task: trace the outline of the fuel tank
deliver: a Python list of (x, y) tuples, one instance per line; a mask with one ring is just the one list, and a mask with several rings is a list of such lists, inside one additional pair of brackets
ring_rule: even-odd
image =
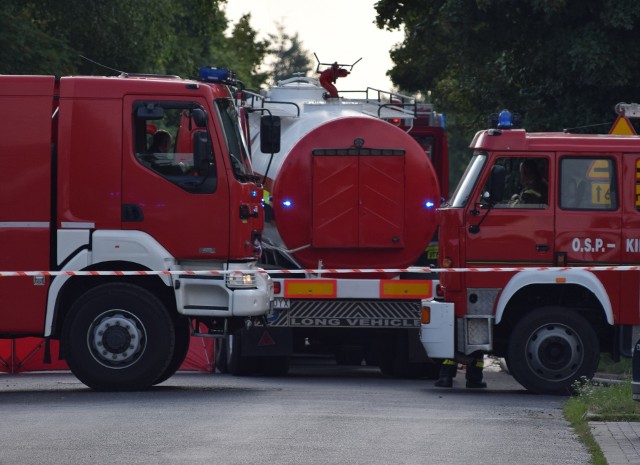
[(281, 140), (279, 153), (262, 153), (260, 149), (260, 118), (264, 110), (251, 112), (249, 118), (249, 133), (254, 171), (265, 180), (265, 227), (263, 238), (266, 261), (276, 264), (284, 257), (292, 266), (304, 268), (402, 268), (413, 264), (432, 239), (436, 229), (435, 211), (441, 197), (437, 176), (431, 163), (424, 151), (412, 137), (390, 122), (399, 118), (410, 118), (407, 112), (390, 104), (365, 98), (324, 98), (325, 91), (315, 78), (293, 78), (279, 83), (261, 96), (250, 99), (254, 108), (268, 109), (271, 114), (280, 116)]

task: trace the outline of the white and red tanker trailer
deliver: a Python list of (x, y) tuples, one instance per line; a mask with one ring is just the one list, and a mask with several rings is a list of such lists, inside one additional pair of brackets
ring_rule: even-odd
[[(332, 64), (316, 78), (300, 77), (285, 80), (260, 95), (245, 92), (246, 134), (252, 147), (252, 160), (255, 173), (261, 176), (265, 189), (265, 224), (262, 260), (275, 282), (276, 307), (267, 319), (268, 326), (245, 329), (228, 337), (218, 348), (218, 367), (233, 373), (263, 372), (286, 373), (291, 353), (317, 351), (334, 353), (339, 364), (377, 363), (385, 373), (400, 375), (427, 374), (432, 368), (418, 340), (421, 298), (432, 297), (433, 276), (395, 271), (426, 260), (436, 229), (435, 209), (447, 187), (447, 145), (441, 116), (435, 113), (431, 105), (417, 102), (414, 98), (370, 88), (364, 91), (343, 91), (340, 98), (331, 82), (349, 73), (342, 65)], [(261, 137), (261, 132), (272, 131), (272, 137)], [(329, 273), (326, 269), (340, 269), (340, 273)]]

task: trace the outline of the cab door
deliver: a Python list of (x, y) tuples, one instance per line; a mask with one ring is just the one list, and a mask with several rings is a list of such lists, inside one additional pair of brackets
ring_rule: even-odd
[[(569, 266), (606, 266), (620, 264), (621, 254), (622, 216), (620, 202), (620, 154), (599, 154), (595, 153), (579, 156), (572, 155), (558, 156), (559, 193), (558, 214), (556, 220), (556, 252), (559, 263)], [(618, 308), (621, 275), (619, 271), (594, 272), (604, 285), (614, 308)]]
[[(499, 153), (491, 157), (480, 194), (472, 205), (467, 206), (466, 212), (464, 237), (466, 241), (466, 264), (470, 267), (500, 267), (549, 266), (553, 264), (554, 252), (554, 191), (548, 187), (553, 186), (554, 178), (551, 169), (551, 158), (549, 154), (541, 153)], [(509, 277), (507, 273), (467, 273), (468, 287), (502, 287), (500, 281), (506, 282)], [(500, 198), (488, 199), (485, 194), (492, 190), (490, 173), (495, 166), (504, 171), (504, 190)], [(528, 188), (528, 182), (521, 173), (523, 165), (534, 167), (535, 188)], [(531, 195), (535, 190), (540, 196)]]
[[(200, 120), (209, 115), (211, 111), (204, 99), (154, 98), (147, 96), (130, 96), (125, 98), (123, 125), (123, 133), (131, 136), (124, 138), (122, 213), (122, 228), (147, 232), (175, 257), (181, 259), (225, 259), (229, 252), (229, 190), (221, 157), (222, 149), (210, 116), (206, 123)], [(159, 149), (153, 138), (161, 132), (169, 133), (170, 141), (168, 149)]]

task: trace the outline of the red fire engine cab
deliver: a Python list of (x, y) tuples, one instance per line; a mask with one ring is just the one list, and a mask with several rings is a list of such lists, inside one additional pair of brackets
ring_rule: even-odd
[[(249, 112), (247, 131), (253, 146), (253, 163), (265, 186), (265, 226), (262, 262), (274, 280), (274, 310), (267, 316), (268, 326), (243, 329), (232, 335), (218, 351), (218, 367), (233, 372), (263, 371), (273, 373), (286, 373), (291, 353), (320, 353), (334, 355), (339, 364), (377, 364), (385, 373), (405, 376), (432, 372), (433, 365), (426, 357), (418, 337), (421, 298), (432, 296), (432, 276), (393, 272), (364, 273), (361, 269), (385, 269), (404, 268), (426, 258), (436, 228), (435, 209), (447, 184), (446, 138), (441, 118), (430, 104), (418, 102), (415, 98), (369, 88), (364, 91), (341, 91), (341, 96), (333, 96), (319, 79), (294, 76), (260, 94), (247, 94), (245, 106)], [(271, 113), (278, 122), (278, 128), (261, 126), (259, 116), (263, 113)], [(257, 139), (272, 132), (278, 147), (259, 145)], [(315, 273), (304, 270), (329, 268), (348, 270), (345, 274)]]
[[(503, 111), (497, 128), (478, 132), (472, 142), (473, 157), (451, 198), (438, 211), (440, 221), (439, 246), (440, 281), (444, 295), (443, 301), (423, 301), (421, 338), (429, 356), (438, 358), (463, 357), (479, 349), (504, 357), (512, 376), (528, 390), (539, 393), (567, 393), (578, 378), (594, 376), (601, 352), (630, 356), (631, 336), (640, 323), (639, 298), (640, 271), (624, 269), (640, 263), (640, 140), (637, 136), (554, 133), (532, 133), (512, 128), (511, 113)], [(637, 111), (637, 106), (627, 106), (630, 112)]]
[[(164, 381), (178, 369), (187, 352), (190, 336), (190, 320), (207, 325), (210, 333), (245, 325), (245, 320), (267, 313), (272, 301), (272, 281), (256, 267), (263, 223), (261, 186), (257, 185), (239, 127), (237, 115), (225, 78), (215, 69), (203, 68), (201, 81), (184, 80), (174, 76), (128, 75), (105, 77), (0, 76), (0, 125), (4, 128), (0, 146), (2, 196), (0, 202), (1, 269), (6, 272), (33, 272), (22, 276), (0, 278), (0, 336), (9, 338), (36, 336), (60, 340), (62, 352), (74, 374), (89, 387), (102, 390), (139, 389)], [(162, 150), (152, 142), (154, 136), (163, 133), (170, 144)]]

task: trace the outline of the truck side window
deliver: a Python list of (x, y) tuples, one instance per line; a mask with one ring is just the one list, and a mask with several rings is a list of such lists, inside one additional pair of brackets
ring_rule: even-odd
[(195, 102), (173, 101), (136, 101), (133, 107), (135, 158), (146, 168), (185, 190), (196, 193), (211, 193), (216, 190), (217, 182), (211, 139), (206, 127), (198, 127), (193, 113), (194, 109), (205, 110)]
[(215, 102), (222, 125), (223, 133), (234, 175), (239, 181), (245, 181), (253, 175), (248, 155), (248, 150), (243, 139), (238, 113), (235, 107), (230, 99), (217, 99)]
[(560, 208), (571, 210), (616, 210), (618, 206), (617, 185), (616, 181), (615, 164), (611, 159), (603, 158), (572, 158), (564, 157), (560, 163)]
[[(496, 159), (496, 164), (504, 167), (506, 172), (504, 194), (502, 199), (494, 199), (494, 208), (511, 208), (542, 209), (548, 207), (548, 162), (547, 158), (531, 157), (505, 157)], [(486, 185), (482, 192), (489, 191), (490, 186)]]

